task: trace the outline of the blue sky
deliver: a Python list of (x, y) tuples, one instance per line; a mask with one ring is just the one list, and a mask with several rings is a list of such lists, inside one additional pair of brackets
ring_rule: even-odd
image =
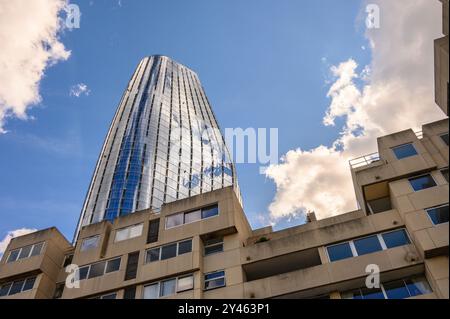
[[(363, 50), (362, 46), (368, 46), (362, 22), (357, 19), (363, 10), (361, 1), (354, 0), (230, 1), (150, 1), (136, 0), (104, 1), (71, 1), (79, 5), (82, 13), (80, 29), (64, 30), (59, 39), (72, 54), (69, 58), (46, 69), (44, 77), (40, 83), (41, 102), (27, 113), (33, 118), (25, 121), (11, 118), (4, 125), (8, 133), (0, 135), (0, 239), (12, 229), (56, 226), (71, 240), (101, 146), (121, 95), (135, 67), (142, 57), (155, 54), (167, 55), (197, 72), (215, 111), (222, 129), (228, 127), (279, 128), (279, 155), (298, 147), (308, 149), (321, 144), (330, 146), (339, 134), (339, 127), (324, 127), (321, 121), (331, 101), (326, 96), (329, 89), (329, 67), (351, 57), (363, 65), (370, 63), (370, 50)], [(256, 215), (265, 213), (275, 194), (275, 184), (259, 173), (259, 164), (239, 164), (237, 168), (246, 213), (254, 227), (262, 226)], [(77, 83), (85, 83), (90, 91), (90, 95), (70, 96), (70, 88)], [(281, 220), (277, 227), (284, 227), (298, 223), (302, 220)]]

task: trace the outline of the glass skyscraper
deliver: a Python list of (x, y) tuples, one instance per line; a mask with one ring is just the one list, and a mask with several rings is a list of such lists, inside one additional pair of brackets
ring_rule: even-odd
[(235, 170), (214, 114), (196, 73), (184, 66), (164, 56), (155, 55), (143, 59), (137, 67), (122, 97), (108, 132), (95, 168), (77, 228), (76, 237), (81, 227), (107, 219), (108, 220), (140, 210), (150, 208), (158, 212), (162, 204), (233, 185), (240, 199)]

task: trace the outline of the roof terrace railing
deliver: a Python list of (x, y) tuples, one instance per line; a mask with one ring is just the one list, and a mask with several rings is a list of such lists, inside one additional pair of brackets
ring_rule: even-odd
[(380, 157), (378, 152), (373, 153), (369, 154), (350, 160), (349, 163), (349, 164), (351, 168), (352, 169), (368, 165), (375, 162), (380, 161)]

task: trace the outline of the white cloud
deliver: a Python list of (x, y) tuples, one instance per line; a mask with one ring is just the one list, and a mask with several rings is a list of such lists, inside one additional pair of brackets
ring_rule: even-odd
[(441, 6), (438, 1), (420, 0), (413, 1), (407, 0), (371, 0), (380, 6), (381, 12), (381, 29), (369, 29), (366, 35), (372, 51), (371, 66), (359, 67), (356, 61), (351, 59), (330, 68), (334, 81), (326, 95), (332, 99), (323, 119), (324, 126), (335, 125), (336, 118), (344, 118), (345, 122), (338, 137), (331, 147), (320, 146), (309, 150), (298, 149), (289, 151), (282, 159), (281, 163), (268, 168), (266, 175), (276, 183), (277, 191), (269, 209), (271, 219), (276, 220), (292, 214), (302, 214), (307, 210), (315, 211), (318, 218), (323, 218), (347, 212), (357, 208), (348, 162), (352, 158), (376, 151), (376, 137), (409, 128), (417, 129), (422, 124), (443, 118), (443, 114), (434, 103), (433, 52), (433, 39), (441, 36)]
[(17, 237), (31, 233), (36, 231), (36, 229), (21, 228), (16, 230), (10, 231), (7, 234), (0, 242), (0, 256), (2, 256), (6, 249), (8, 245), (12, 238)]
[(14, 0), (14, 1), (0, 1), (0, 41), (1, 45), (0, 56), (0, 133), (5, 133), (4, 126), (7, 117), (16, 117), (22, 119), (27, 119), (27, 110), (32, 106), (40, 103), (41, 99), (39, 91), (39, 85), (48, 67), (62, 60), (68, 60), (70, 53), (59, 40), (58, 34), (63, 29), (63, 25), (58, 17), (58, 13), (66, 6), (66, 0)]
[(87, 85), (83, 83), (78, 83), (80, 84), (73, 85), (70, 90), (70, 96), (81, 97), (79, 96), (84, 95), (89, 96), (91, 91), (90, 90)]

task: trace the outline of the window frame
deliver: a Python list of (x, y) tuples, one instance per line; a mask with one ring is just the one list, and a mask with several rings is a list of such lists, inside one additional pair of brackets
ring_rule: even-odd
[[(98, 234), (96, 235), (90, 236), (82, 239), (82, 241), (80, 247), (80, 252), (85, 252), (90, 250), (93, 249), (97, 248), (100, 240), (100, 235)], [(96, 240), (95, 246), (85, 249), (83, 249), (83, 247), (84, 243), (88, 240), (91, 240), (95, 238)]]
[[(220, 211), (218, 203), (214, 203), (216, 204), (212, 204), (195, 209), (183, 212), (180, 212), (165, 216), (165, 221), (164, 226), (165, 224), (165, 229), (171, 229), (185, 225), (190, 224), (204, 220), (207, 220), (211, 218), (217, 217), (220, 215)], [(177, 215), (182, 215), (182, 223), (175, 226), (169, 227), (167, 227), (167, 222), (170, 217), (176, 216)], [(195, 211), (200, 211), (200, 219), (196, 220), (186, 223), (185, 220), (185, 216), (190, 213), (197, 212)], [(203, 217), (203, 211), (207, 209), (213, 207), (217, 207), (217, 213), (218, 214), (207, 217)]]
[[(203, 284), (203, 289), (204, 291), (208, 291), (220, 288), (226, 287), (226, 273), (224, 269), (220, 270), (218, 270), (210, 272), (204, 274), (203, 280), (204, 286)], [(222, 277), (224, 282), (222, 286), (217, 286), (210, 288), (206, 288), (206, 286), (207, 282), (216, 281), (214, 280), (222, 279)], [(223, 272), (223, 276), (221, 276), (214, 278), (210, 279), (206, 279), (206, 276), (209, 275), (216, 273), (221, 273), (219, 272)]]
[[(175, 295), (184, 292), (195, 289), (195, 278), (194, 273), (190, 273), (190, 274), (172, 277), (157, 281), (151, 282), (148, 283), (143, 285), (142, 293), (141, 298), (144, 299), (145, 291), (146, 287), (153, 286), (157, 286), (157, 289), (158, 295), (156, 299), (159, 299)], [(171, 281), (175, 279), (175, 286), (174, 293), (172, 294), (162, 296), (163, 281), (164, 282)], [(186, 289), (180, 290), (178, 284), (179, 280), (184, 278), (188, 278), (189, 277), (193, 278), (192, 279), (192, 287)]]
[[(33, 257), (41, 255), (44, 249), (45, 245), (45, 241), (42, 241), (37, 243), (29, 245), (28, 245), (18, 248), (9, 251), (8, 258), (6, 259), (6, 263), (11, 263), (15, 262), (19, 260), (27, 259)], [(31, 247), (27, 257), (25, 257), (19, 258), (21, 254), (23, 249), (30, 247)], [(42, 244), (39, 254), (35, 255), (31, 255), (34, 249), (34, 247), (40, 244)], [(10, 260), (11, 254), (16, 251), (18, 251), (18, 253), (15, 259), (14, 260)]]
[[(78, 275), (80, 275), (80, 270), (87, 267), (88, 269), (85, 278), (77, 278), (81, 281), (82, 280), (94, 279), (93, 278), (101, 277), (107, 274), (116, 272), (120, 270), (120, 266), (122, 265), (122, 256), (118, 256), (105, 260), (99, 261), (94, 263), (85, 265), (78, 267), (77, 272), (78, 270)], [(101, 263), (105, 263), (104, 268), (103, 266), (103, 271), (102, 275), (90, 278), (91, 268), (92, 266), (96, 264), (100, 264)], [(106, 270), (108, 262), (116, 259), (120, 259), (119, 265), (119, 269), (106, 273)]]
[[(8, 282), (6, 282), (0, 286), (0, 291), (4, 287), (8, 285), (9, 285), (7, 292), (7, 293), (1, 296), (0, 297), (5, 297), (14, 295), (27, 291), (34, 289), (35, 284), (37, 279), (37, 276), (32, 276), (21, 279), (19, 279)], [(16, 282), (21, 282), (19, 281), (23, 281), (23, 282), (19, 291), (13, 294), (10, 294), (11, 290), (11, 289)], [(30, 289), (28, 289), (24, 290), (25, 285), (28, 280), (29, 280), (32, 279), (34, 280), (33, 285)]]
[[(208, 256), (224, 252), (224, 238), (222, 237), (218, 238), (208, 240), (210, 241), (217, 240), (217, 242), (208, 243), (208, 241), (205, 241), (203, 249), (203, 256)], [(206, 249), (211, 247), (215, 247), (216, 246), (222, 246), (222, 249), (219, 251), (214, 251), (210, 253), (206, 253)]]
[[(136, 224), (120, 228), (115, 230), (114, 239), (114, 243), (117, 243), (132, 239), (137, 238), (143, 235), (143, 223), (139, 223), (137, 224)], [(131, 230), (136, 227), (140, 227), (140, 234), (135, 236), (131, 237)], [(117, 239), (117, 234), (122, 231), (126, 231), (126, 235), (124, 239), (118, 240)]]
[[(169, 243), (162, 245), (149, 248), (145, 250), (144, 266), (146, 264), (147, 264), (164, 260), (166, 260), (178, 257), (178, 256), (190, 253), (192, 253), (193, 243), (193, 238), (189, 238), (178, 241)], [(161, 259), (162, 255), (162, 251), (163, 247), (164, 247), (176, 244), (176, 255), (172, 257)], [(180, 243), (186, 242), (188, 241), (192, 242), (191, 243), (191, 250), (188, 252), (184, 252), (186, 253), (179, 254), (179, 247)], [(158, 260), (149, 261), (148, 257), (149, 251), (159, 249)]]
[[(417, 192), (421, 191), (438, 186), (438, 183), (437, 185), (436, 181), (431, 173), (431, 172), (427, 173), (426, 173), (419, 175), (408, 178), (408, 181), (410, 186), (413, 191), (413, 192)], [(426, 175), (430, 176), (435, 185), (430, 187), (424, 188), (423, 189), (415, 190), (412, 184), (411, 185), (411, 180), (421, 178), (419, 177), (428, 176)]]
[(436, 226), (449, 223), (448, 221), (446, 222), (435, 224), (429, 213), (429, 210), (436, 209), (436, 208), (445, 207), (445, 206), (449, 207), (449, 203), (445, 203), (447, 204), (443, 204), (431, 207), (424, 209), (425, 212), (431, 222), (433, 226)]
[[(410, 157), (419, 155), (419, 154), (413, 142), (410, 142), (406, 143), (394, 146), (395, 147), (391, 147), (391, 151), (392, 151), (396, 159), (399, 160), (405, 159)], [(407, 145), (411, 145), (413, 149), (415, 152), (415, 154), (406, 156), (404, 157), (399, 158), (396, 152), (395, 153), (395, 149), (407, 146)]]

